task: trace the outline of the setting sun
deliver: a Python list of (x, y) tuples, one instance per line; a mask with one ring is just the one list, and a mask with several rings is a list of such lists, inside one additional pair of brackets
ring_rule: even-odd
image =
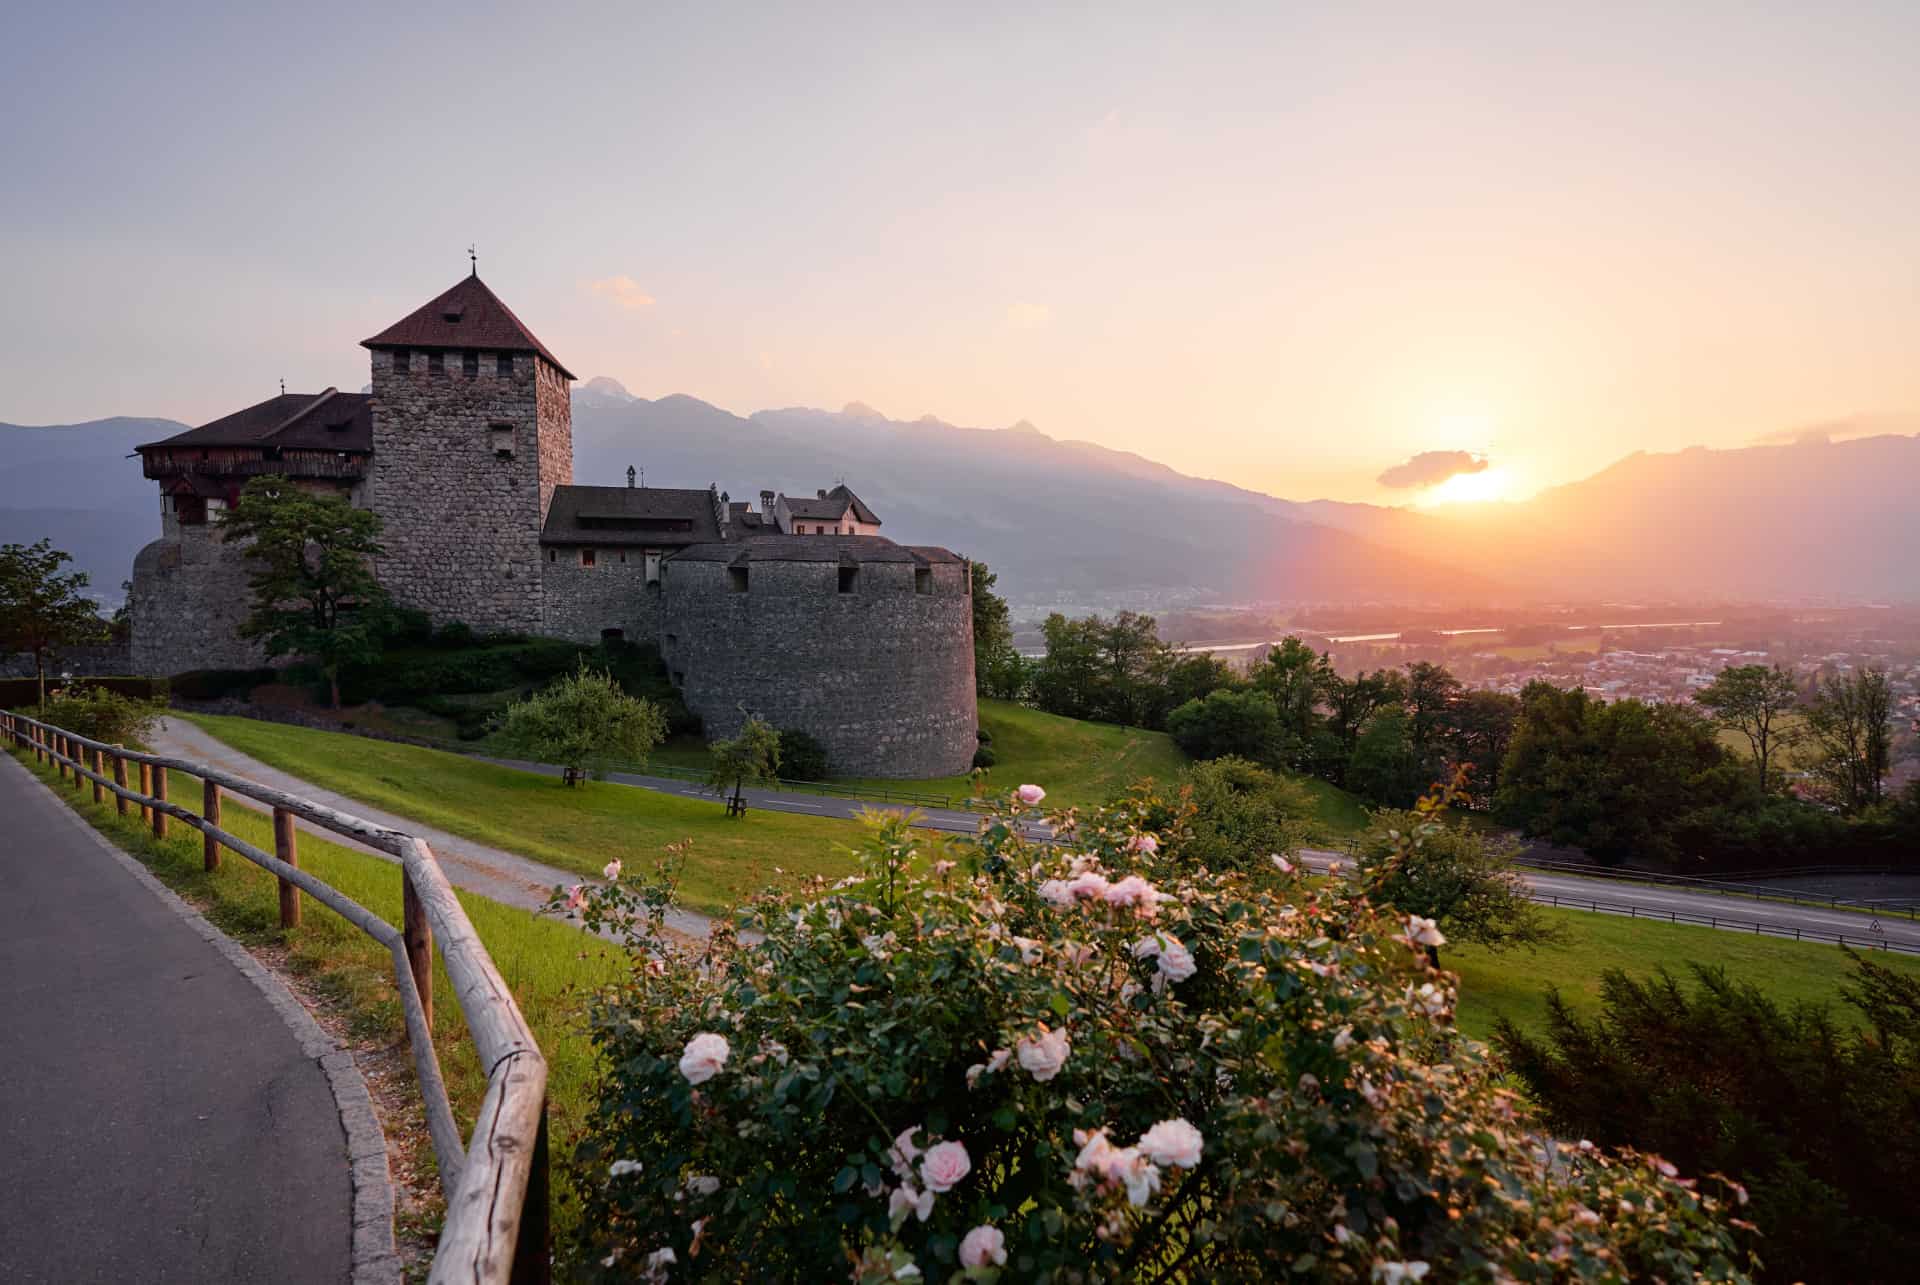
[(1457, 503), (1473, 503), (1495, 501), (1508, 498), (1510, 491), (1510, 477), (1506, 469), (1488, 468), (1480, 472), (1456, 474), (1425, 492), (1414, 502), (1421, 507)]

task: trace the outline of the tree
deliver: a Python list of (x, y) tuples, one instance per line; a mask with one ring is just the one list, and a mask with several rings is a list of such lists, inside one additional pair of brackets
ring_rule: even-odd
[(1783, 1005), (1720, 970), (1694, 966), (1691, 989), (1665, 972), (1639, 981), (1616, 969), (1601, 974), (1600, 1011), (1590, 1018), (1550, 991), (1545, 1034), (1535, 1037), (1502, 1018), (1494, 1036), (1503, 1058), (1560, 1136), (1646, 1148), (1691, 1172), (1722, 1172), (1751, 1189), (1744, 1215), (1759, 1226), (1769, 1280), (1882, 1281), (1909, 1279), (1920, 1250), (1920, 1224), (1911, 1215), (1912, 1178), (1920, 1163), (1920, 982), (1855, 955), (1853, 983), (1842, 994), (1864, 1021), (1843, 1021), (1825, 1006)]
[(1018, 699), (1026, 679), (1026, 664), (1014, 648), (1008, 603), (992, 591), (998, 579), (985, 562), (973, 561), (971, 565), (972, 612), (977, 691), (980, 695), (1004, 699)]
[(563, 766), (565, 783), (570, 787), (601, 775), (617, 761), (641, 765), (666, 735), (666, 717), (652, 702), (626, 694), (608, 672), (590, 669), (583, 659), (578, 669), (537, 693), (510, 706), (503, 717), (499, 738), (503, 745), (534, 760)]
[(1881, 801), (1884, 780), (1890, 766), (1892, 693), (1885, 670), (1866, 669), (1854, 674), (1829, 673), (1819, 680), (1806, 714), (1806, 728), (1818, 755), (1810, 768), (1831, 802), (1847, 815), (1854, 815)]
[(48, 653), (56, 648), (96, 641), (104, 637), (107, 631), (92, 602), (81, 594), (90, 581), (86, 572), (62, 572), (59, 568), (72, 561), (71, 555), (53, 548), (49, 540), (43, 539), (29, 546), (11, 543), (0, 547), (0, 653), (31, 652), (34, 657), (40, 707), (46, 704), (45, 667)]
[(1401, 702), (1405, 695), (1405, 681), (1398, 672), (1384, 669), (1369, 673), (1363, 671), (1348, 681), (1329, 669), (1325, 677), (1324, 699), (1329, 709), (1328, 725), (1337, 747), (1338, 761), (1328, 765), (1336, 783), (1344, 783), (1348, 766), (1362, 730), (1375, 713), (1388, 704)]
[(1042, 624), (1047, 646), (1045, 657), (1033, 668), (1031, 684), (1036, 704), (1045, 711), (1066, 716), (1137, 726), (1158, 727), (1167, 713), (1165, 676), (1174, 658), (1171, 648), (1159, 639), (1154, 617), (1124, 611), (1109, 619), (1096, 615), (1075, 621), (1055, 612)]
[(1196, 652), (1171, 658), (1159, 680), (1163, 690), (1162, 702), (1167, 714), (1192, 700), (1203, 699), (1217, 690), (1237, 688), (1241, 685), (1231, 666), (1214, 655), (1202, 652)]
[(1355, 744), (1345, 777), (1348, 790), (1375, 804), (1397, 808), (1410, 807), (1432, 780), (1411, 740), (1411, 720), (1406, 711), (1396, 704), (1383, 707), (1367, 721)]
[(709, 747), (712, 758), (707, 784), (722, 795), (731, 789), (732, 795), (727, 808), (730, 816), (744, 815), (743, 785), (749, 781), (771, 784), (778, 783), (781, 758), (779, 732), (755, 716), (748, 716), (735, 738), (714, 741)]
[[(1461, 824), (1445, 825), (1436, 818), (1441, 795), (1422, 800), (1414, 811), (1379, 811), (1359, 842), (1360, 886), (1373, 901), (1387, 903), (1405, 914), (1433, 920), (1448, 942), (1473, 942), (1495, 950), (1535, 946), (1555, 940), (1556, 931), (1528, 896), (1526, 885), (1512, 868), (1512, 845), (1491, 845), (1480, 832)], [(1427, 943), (1430, 962), (1439, 967), (1439, 946)]]
[(1748, 743), (1756, 767), (1759, 790), (1767, 794), (1772, 779), (1770, 769), (1773, 756), (1791, 737), (1791, 729), (1784, 721), (1798, 700), (1794, 676), (1781, 666), (1746, 665), (1725, 667), (1711, 683), (1695, 695), (1695, 702), (1711, 710), (1716, 725), (1742, 733)]
[(1480, 810), (1489, 808), (1500, 781), (1500, 772), (1521, 706), (1518, 696), (1482, 689), (1463, 692), (1451, 709), (1447, 740), (1454, 765), (1469, 770), (1462, 792), (1456, 795), (1455, 805)]
[(377, 540), (382, 524), (378, 514), (354, 507), (341, 495), (310, 493), (276, 476), (260, 476), (247, 483), (236, 506), (221, 517), (225, 539), (253, 541), (248, 553), (257, 569), (248, 581), (253, 594), (250, 614), (237, 631), (242, 637), (261, 640), (269, 656), (297, 655), (316, 660), (327, 680), (332, 708), (340, 708), (339, 669), (345, 663), (370, 663), (380, 652), (387, 620), (387, 596), (375, 577), (371, 562), (386, 552)]
[(1409, 722), (1409, 740), (1425, 771), (1438, 771), (1442, 738), (1451, 724), (1452, 713), (1463, 692), (1462, 683), (1443, 666), (1425, 661), (1417, 661), (1406, 665), (1406, 691), (1403, 703)]
[(1307, 840), (1317, 813), (1313, 796), (1299, 783), (1243, 758), (1228, 756), (1193, 765), (1183, 793), (1194, 809), (1185, 820), (1185, 832), (1174, 853), (1188, 867), (1219, 872), (1238, 870), (1270, 874), (1272, 854), (1289, 855)]
[(816, 737), (800, 729), (784, 728), (778, 731), (780, 777), (785, 780), (803, 782), (825, 782), (831, 773), (831, 762), (826, 748)]
[(1274, 700), (1283, 739), (1281, 754), (1286, 766), (1297, 769), (1308, 768), (1314, 745), (1325, 723), (1318, 708), (1335, 674), (1327, 653), (1315, 653), (1297, 637), (1290, 636), (1269, 651), (1265, 659), (1249, 671), (1249, 682)]
[(1258, 762), (1271, 762), (1279, 737), (1279, 724), (1272, 700), (1262, 692), (1222, 689), (1211, 692), (1203, 699), (1190, 700), (1173, 711), (1166, 720), (1169, 733), (1183, 751), (1195, 759), (1209, 759), (1232, 755)]
[(1099, 701), (1100, 667), (1100, 621), (1098, 616), (1076, 621), (1056, 612), (1049, 614), (1042, 627), (1047, 651), (1034, 668), (1030, 680), (1036, 704), (1044, 711), (1076, 718), (1093, 718)]

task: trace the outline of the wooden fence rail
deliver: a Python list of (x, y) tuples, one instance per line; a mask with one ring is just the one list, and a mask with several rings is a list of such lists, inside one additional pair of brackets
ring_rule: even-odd
[[(217, 869), (222, 848), (234, 852), (278, 877), (282, 925), (298, 924), (303, 890), (383, 945), (390, 953), (448, 1211), (429, 1278), (434, 1285), (527, 1285), (549, 1277), (546, 1063), (510, 991), (484, 948), (427, 843), (417, 838), (206, 765), (93, 741), (22, 714), (0, 711), (0, 737), (56, 767), (77, 792), (90, 780), (96, 801), (111, 793), (122, 816), (132, 803), (159, 837), (173, 819), (202, 833), (206, 869)], [(397, 929), (298, 866), (295, 818), (389, 854), (400, 862), (404, 924)], [(463, 1143), (448, 1100), (433, 1040), (433, 950), (436, 943), (488, 1081), (470, 1141)], [(222, 793), (248, 798), (271, 809), (276, 852), (268, 853), (220, 827)], [(168, 800), (168, 770), (199, 778), (203, 784), (201, 815)], [(138, 764), (139, 789), (128, 788), (128, 763)]]

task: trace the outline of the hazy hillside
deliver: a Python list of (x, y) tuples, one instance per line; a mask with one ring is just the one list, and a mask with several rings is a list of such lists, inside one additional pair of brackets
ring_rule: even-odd
[(1435, 600), (1491, 590), (1491, 578), (1447, 574), (1430, 560), (1390, 552), (1343, 531), (1295, 520), (1291, 503), (1217, 482), (1190, 478), (1144, 458), (1080, 442), (1058, 441), (1025, 424), (1006, 430), (963, 429), (932, 420), (893, 422), (860, 405), (838, 412), (802, 409), (763, 411), (745, 419), (686, 396), (620, 402), (604, 385), (575, 403), (575, 480), (617, 485), (631, 463), (654, 485), (719, 484), (737, 499), (754, 498), (762, 485), (802, 494), (844, 480), (881, 513), (886, 534), (907, 543), (941, 543), (990, 562), (1016, 594), (1200, 587), (1226, 597), (1311, 600)]
[(118, 603), (121, 583), (130, 576), (133, 553), (159, 534), (158, 497), (153, 483), (142, 478), (138, 460), (125, 458), (136, 445), (176, 434), (186, 426), (164, 419), (115, 418), (78, 424), (28, 427), (0, 423), (0, 543), (29, 543), (45, 537), (74, 556), (76, 565), (92, 577), (92, 588), (105, 601)]
[[(1816, 597), (1920, 600), (1920, 436), (1887, 435), (1846, 441), (1714, 450), (1697, 447), (1669, 454), (1637, 453), (1584, 480), (1548, 490), (1523, 503), (1435, 509), (1428, 514), (1356, 519), (1355, 526), (1376, 541), (1416, 552), (1449, 547), (1463, 563), (1538, 594), (1560, 597), (1581, 594), (1655, 598), (1687, 597), (1750, 600)], [(1335, 520), (1313, 505), (1318, 520)]]
[[(656, 487), (718, 484), (736, 499), (755, 499), (762, 485), (802, 495), (844, 479), (883, 515), (886, 533), (906, 543), (940, 543), (992, 562), (1013, 594), (1081, 593), (1088, 605), (1112, 604), (1128, 591), (1191, 588), (1232, 600), (1437, 602), (1504, 598), (1920, 598), (1920, 436), (1882, 436), (1841, 442), (1635, 455), (1586, 480), (1552, 489), (1525, 503), (1418, 511), (1330, 501), (1296, 502), (1182, 474), (1138, 455), (1051, 437), (1025, 423), (998, 430), (956, 427), (929, 417), (902, 423), (857, 403), (837, 412), (800, 407), (741, 417), (683, 394), (645, 401), (603, 377), (575, 389), (575, 480), (617, 486), (631, 463)], [(114, 419), (59, 427), (0, 427), (0, 543), (50, 537), (73, 553), (106, 599), (115, 599), (136, 550), (158, 533), (157, 496), (129, 454), (133, 446), (181, 430), (169, 419)]]

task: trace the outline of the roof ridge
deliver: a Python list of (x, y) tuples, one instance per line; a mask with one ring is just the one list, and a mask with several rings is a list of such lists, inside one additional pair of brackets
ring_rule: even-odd
[(262, 440), (271, 438), (291, 427), (337, 395), (338, 391), (337, 386), (329, 386), (289, 417), (275, 425), (266, 432), (260, 435)]

